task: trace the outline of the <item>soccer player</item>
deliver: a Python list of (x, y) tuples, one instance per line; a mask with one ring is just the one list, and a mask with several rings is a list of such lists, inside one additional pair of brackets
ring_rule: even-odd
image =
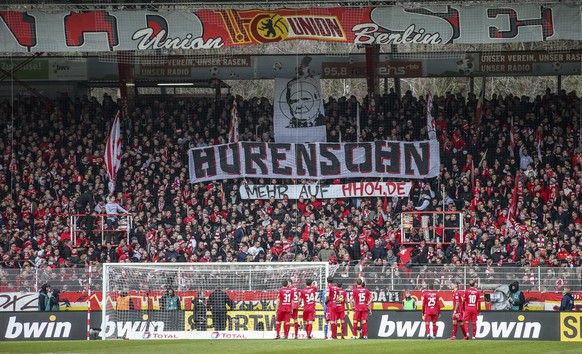
[(368, 315), (371, 314), (371, 308), (372, 300), (370, 291), (366, 288), (362, 279), (358, 279), (356, 282), (356, 288), (352, 292), (352, 297), (351, 301), (354, 312), (353, 319), (353, 333), (352, 340), (357, 338), (359, 324), (361, 324), (361, 339), (367, 339), (368, 324), (367, 323)]
[(453, 305), (452, 322), (453, 324), (452, 337), (449, 338), (449, 340), (456, 340), (457, 333), (459, 325), (463, 334), (463, 338), (467, 336), (465, 329), (463, 325), (463, 302), (464, 292), (459, 289), (459, 284), (456, 280), (452, 282), (453, 294)]
[(295, 335), (294, 339), (298, 339), (298, 335), (299, 323), (298, 319), (299, 307), (300, 293), (297, 287), (293, 284), (292, 280), (289, 280), (289, 285), (293, 292), (293, 310), (291, 314), (291, 322), (293, 322), (294, 331)]
[(346, 304), (345, 302), (347, 298), (347, 293), (345, 289), (343, 289), (343, 283), (338, 283), (336, 288), (335, 305), (335, 312), (336, 326), (340, 325), (341, 331), (341, 339), (345, 339), (346, 332), (345, 315), (345, 308)]
[[(331, 331), (331, 339), (337, 339), (337, 325), (335, 317), (335, 304), (336, 288), (334, 282), (334, 278), (331, 276), (327, 277), (328, 287), (324, 298), (326, 310), (325, 317), (326, 322), (329, 326)], [(326, 334), (325, 339), (330, 339)]]
[[(436, 338), (437, 330), (437, 325), (436, 323), (441, 313), (440, 299), (438, 293), (433, 290), (433, 283), (428, 284), (428, 289), (423, 293), (422, 300), (423, 298), (422, 314), (425, 324), (425, 330), (427, 334), (427, 338), (430, 339)], [(432, 331), (433, 335), (431, 337), (430, 330), (430, 324), (432, 321)]]
[(475, 287), (475, 281), (471, 280), (469, 283), (469, 287), (464, 293), (463, 299), (464, 307), (464, 323), (465, 335), (464, 340), (469, 340), (469, 322), (472, 322), (472, 331), (473, 335), (471, 339), (476, 340), (477, 324), (477, 318), (480, 313), (481, 303), (481, 296), (479, 291)]
[(312, 339), (312, 333), (313, 323), (315, 319), (316, 294), (317, 290), (317, 283), (310, 279), (306, 279), (306, 287), (302, 289), (300, 297), (302, 301), (303, 309), (303, 321), (308, 339)]
[(289, 334), (290, 326), (290, 319), (293, 308), (293, 290), (289, 286), (289, 281), (285, 279), (282, 283), (282, 288), (279, 290), (276, 301), (276, 335), (275, 339), (280, 339), (280, 335), (281, 323), (283, 323), (284, 329), (284, 338), (287, 339)]

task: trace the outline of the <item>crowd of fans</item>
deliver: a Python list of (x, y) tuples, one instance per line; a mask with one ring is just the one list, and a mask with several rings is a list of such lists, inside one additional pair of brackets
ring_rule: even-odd
[[(397, 199), (369, 198), (351, 199), (241, 200), (238, 190), (242, 183), (265, 184), (312, 183), (304, 180), (229, 180), (190, 184), (188, 177), (187, 149), (227, 142), (233, 99), (238, 103), (240, 141), (273, 141), (272, 104), (267, 98), (245, 98), (228, 95), (217, 101), (213, 98), (139, 98), (130, 114), (122, 120), (123, 154), (114, 193), (110, 196), (103, 155), (109, 128), (119, 106), (110, 96), (71, 98), (63, 94), (57, 99), (19, 97), (0, 101), (0, 154), (0, 254), (2, 268), (71, 268), (106, 262), (227, 262), (322, 261), (344, 265), (359, 263), (384, 267), (409, 267), (417, 264), (574, 267), (581, 266), (582, 228), (582, 186), (580, 136), (580, 98), (574, 93), (548, 91), (533, 98), (493, 95), (485, 101), (479, 125), (475, 124), (477, 96), (447, 93), (434, 99), (437, 135), (441, 145), (441, 174), (437, 179), (414, 181), (410, 197)], [(378, 98), (362, 100), (361, 140), (426, 140), (426, 99), (407, 92), (401, 97), (392, 91)], [(404, 238), (400, 233), (400, 212), (410, 210), (455, 210), (464, 212), (464, 240), (459, 237), (458, 227), (440, 233), (419, 231)], [(329, 98), (325, 103), (328, 141), (356, 141), (356, 97)], [(114, 206), (119, 213), (128, 212), (134, 217), (131, 232), (98, 232), (100, 217), (90, 216), (78, 218), (79, 233), (71, 238), (69, 214), (103, 214)], [(513, 191), (517, 190), (514, 217), (507, 222)], [(115, 229), (119, 226), (113, 219), (106, 228)], [(459, 224), (448, 215), (446, 221), (454, 226)]]

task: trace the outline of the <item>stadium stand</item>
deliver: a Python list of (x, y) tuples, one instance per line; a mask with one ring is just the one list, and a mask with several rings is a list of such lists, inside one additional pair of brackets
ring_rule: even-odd
[[(226, 95), (218, 102), (205, 98), (169, 98), (139, 101), (130, 118), (122, 121), (124, 147), (114, 200), (133, 215), (133, 228), (105, 240), (95, 230), (98, 219), (89, 214), (99, 214), (108, 197), (107, 180), (103, 158), (107, 131), (118, 109), (118, 103), (106, 94), (101, 101), (93, 97), (71, 98), (66, 95), (54, 100), (22, 96), (0, 102), (1, 137), (0, 142), (0, 254), (3, 268), (31, 272), (33, 268), (80, 268), (103, 262), (251, 262), (323, 260), (348, 265), (406, 268), (421, 265), (481, 265), (485, 268), (542, 266), (556, 268), (575, 268), (581, 266), (582, 228), (582, 175), (580, 170), (582, 153), (575, 143), (581, 133), (574, 122), (580, 119), (580, 99), (575, 92), (553, 92), (549, 89), (534, 98), (493, 95), (486, 100), (480, 127), (472, 124), (478, 98), (450, 93), (434, 97), (438, 138), (441, 144), (441, 176), (429, 181), (414, 181), (409, 199), (387, 201), (381, 198), (312, 200), (241, 200), (238, 192), (242, 179), (189, 184), (187, 148), (227, 142), (231, 101), (238, 101), (241, 141), (273, 141), (272, 104), (266, 99)], [(378, 118), (374, 123), (366, 117), (368, 100), (363, 99), (361, 140), (426, 140), (425, 97), (414, 97), (409, 90), (401, 97), (392, 92), (375, 101)], [(416, 207), (422, 193), (431, 199), (427, 210), (463, 210), (466, 241), (460, 244), (457, 233), (443, 235), (436, 243), (417, 238), (402, 244), (398, 214)], [(328, 141), (356, 141), (355, 97), (328, 98), (326, 104)], [(506, 220), (518, 170), (516, 219), (509, 226)], [(69, 214), (88, 214), (78, 219), (79, 237), (70, 238)], [(270, 181), (258, 179), (253, 184), (312, 183), (307, 181)], [(514, 120), (514, 157), (510, 153), (510, 120)], [(538, 130), (542, 141), (538, 154)]]

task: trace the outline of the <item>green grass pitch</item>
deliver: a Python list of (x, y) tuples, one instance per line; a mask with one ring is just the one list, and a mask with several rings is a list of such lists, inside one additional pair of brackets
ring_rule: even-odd
[(0, 346), (0, 353), (110, 353), (114, 354), (127, 353), (151, 353), (162, 354), (197, 353), (210, 354), (233, 353), (239, 354), (252, 353), (287, 353), (291, 354), (314, 353), (329, 354), (418, 353), (436, 354), (441, 353), (455, 353), (459, 354), (472, 353), (520, 354), (549, 353), (582, 353), (582, 343), (568, 342), (526, 341), (490, 341), (406, 340), (337, 340), (333, 341), (317, 340), (167, 340), (112, 340), (108, 341), (51, 341), (3, 342)]

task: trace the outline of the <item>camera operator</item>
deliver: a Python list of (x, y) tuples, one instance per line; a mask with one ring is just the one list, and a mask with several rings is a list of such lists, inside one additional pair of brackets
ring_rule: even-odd
[(519, 284), (516, 280), (515, 282), (511, 283), (509, 287), (509, 296), (508, 300), (510, 304), (510, 309), (514, 311), (522, 311), (525, 303), (525, 297), (522, 291), (519, 290)]
[(49, 300), (49, 311), (60, 311), (60, 304), (59, 306), (60, 298), (60, 290), (56, 289), (54, 289), (50, 295)]

